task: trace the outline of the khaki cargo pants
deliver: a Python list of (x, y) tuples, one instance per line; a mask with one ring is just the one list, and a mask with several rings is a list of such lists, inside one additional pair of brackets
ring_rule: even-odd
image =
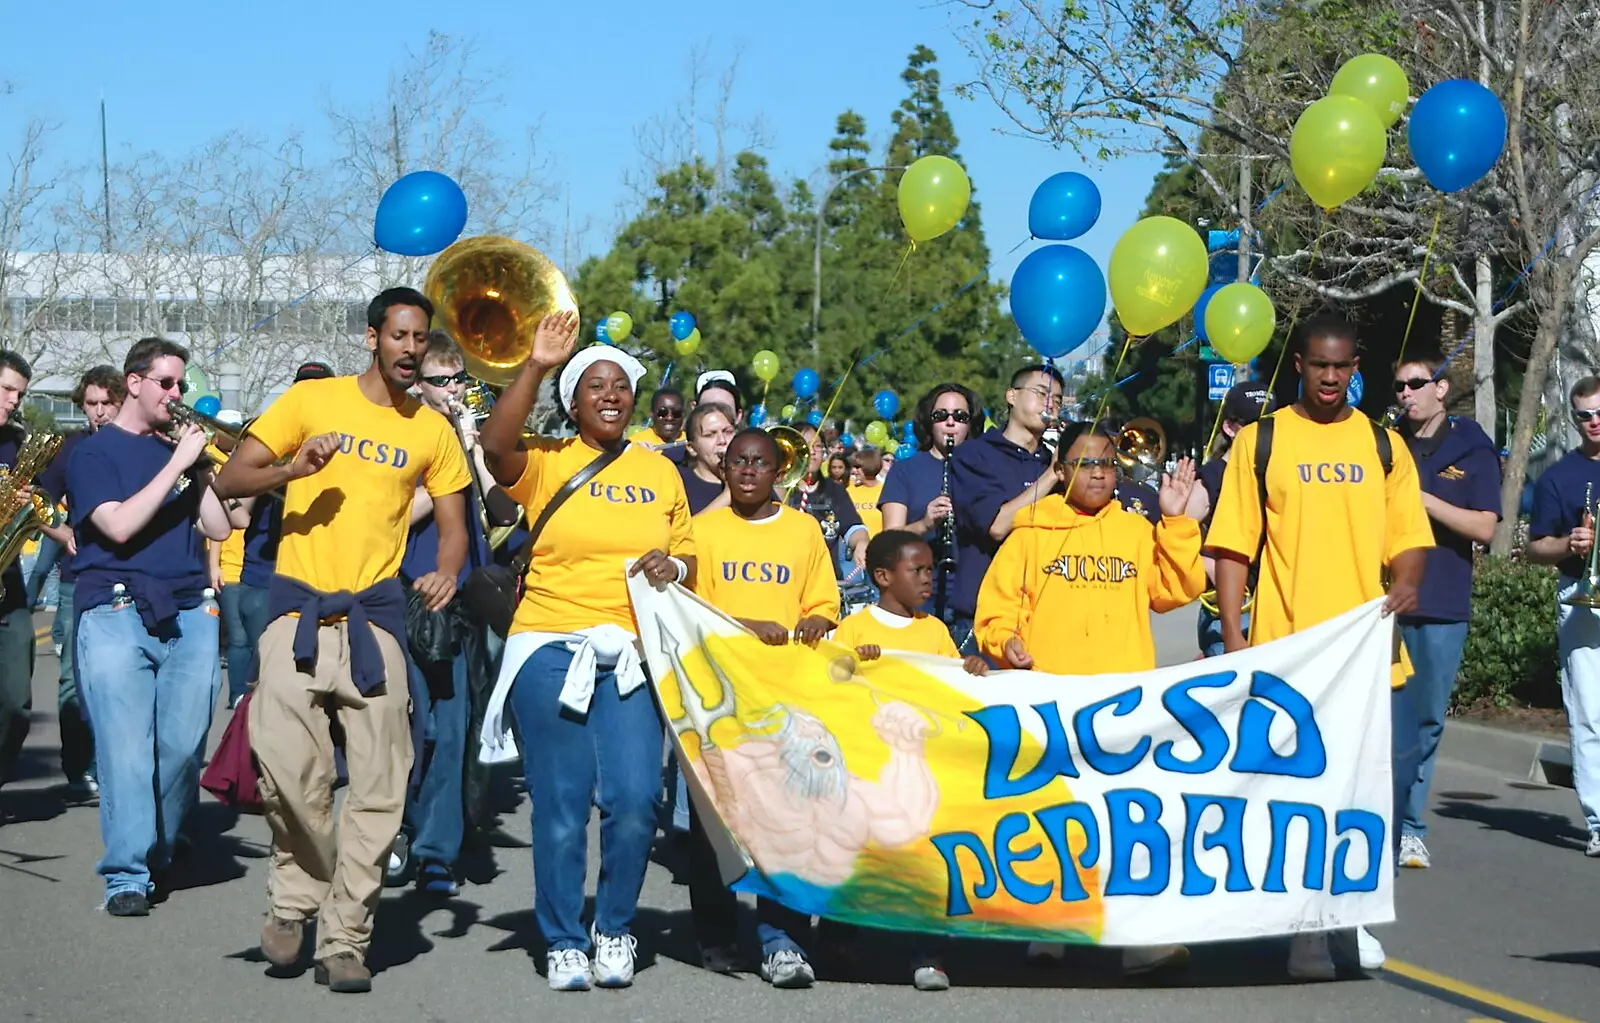
[[(298, 619), (285, 615), (271, 622), (261, 636), (259, 681), (250, 705), (249, 735), (259, 769), (263, 811), (274, 836), (268, 887), (274, 916), (292, 920), (317, 919), (317, 960), (346, 951), (365, 958), (390, 849), (401, 827), (412, 758), (407, 667), (399, 642), (385, 630), (372, 627), (384, 662), (386, 683), (364, 697), (353, 684), (347, 621), (319, 626), (316, 672), (307, 674), (297, 670), (292, 650)], [(336, 835), (333, 817), (334, 745), (330, 732), (333, 717), (342, 729), (349, 780)]]

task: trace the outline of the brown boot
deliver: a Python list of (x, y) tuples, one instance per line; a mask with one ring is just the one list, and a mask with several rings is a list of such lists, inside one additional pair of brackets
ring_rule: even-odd
[(293, 966), (300, 959), (304, 933), (304, 921), (270, 916), (261, 933), (260, 947), (263, 954), (272, 965), (282, 968)]
[(317, 984), (328, 986), (330, 991), (338, 993), (362, 993), (371, 991), (371, 972), (360, 958), (353, 953), (341, 952), (318, 961), (315, 968), (314, 979)]

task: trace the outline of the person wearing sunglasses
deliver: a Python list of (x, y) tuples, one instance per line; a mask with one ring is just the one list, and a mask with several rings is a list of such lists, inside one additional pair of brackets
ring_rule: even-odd
[(1445, 360), (1439, 352), (1422, 352), (1405, 358), (1395, 369), (1395, 395), (1405, 413), (1398, 430), (1416, 462), (1424, 509), (1430, 517), (1435, 544), (1428, 552), (1416, 610), (1397, 619), (1414, 670), (1403, 692), (1411, 700), (1417, 727), (1417, 768), (1413, 777), (1396, 781), (1408, 794), (1393, 826), (1401, 830), (1399, 866), (1426, 869), (1432, 860), (1427, 846), (1425, 813), (1435, 757), (1466, 639), (1471, 613), (1473, 545), (1490, 543), (1500, 517), (1500, 477), (1497, 454), (1489, 437), (1474, 420), (1447, 416), (1445, 404), (1451, 387), (1443, 375)]
[(202, 754), (220, 687), (220, 618), (209, 581), (203, 540), (225, 541), (232, 529), (213, 485), (205, 432), (191, 423), (174, 430), (168, 403), (179, 398), (189, 353), (184, 346), (154, 336), (133, 343), (123, 363), (125, 398), (112, 421), (79, 443), (66, 472), (67, 500), (77, 546), (75, 558), (76, 676), (94, 735), (104, 853), (97, 868), (105, 883), (105, 912), (114, 917), (146, 917), (153, 898), (166, 894), (164, 873), (171, 864), (183, 819), (197, 801)]
[[(1155, 526), (1117, 501), (1118, 474), (1114, 440), (1105, 427), (1084, 421), (1064, 424), (1053, 469), (1046, 474), (1065, 491), (1043, 495), (1026, 514), (1020, 515), (987, 570), (978, 593), (974, 636), (980, 653), (1004, 667), (1069, 675), (1149, 671), (1157, 666), (1150, 614), (1171, 611), (1194, 601), (1206, 588), (1198, 522), (1184, 514), (1195, 479), (1192, 461), (1184, 457), (1159, 483), (1160, 522)], [(1188, 957), (1184, 946), (1166, 945), (1123, 949), (1123, 970), (1132, 975), (1179, 964)], [(1033, 960), (1061, 959), (1064, 949), (1051, 943), (1032, 943), (1027, 954)]]
[[(1579, 445), (1547, 469), (1536, 483), (1528, 549), (1528, 560), (1559, 568), (1558, 599), (1569, 599), (1588, 576), (1596, 536), (1590, 489), (1600, 490), (1600, 377), (1589, 375), (1576, 382), (1569, 393), (1569, 416), (1578, 433)], [(1600, 613), (1592, 608), (1557, 604), (1557, 635), (1564, 700), (1569, 720), (1574, 787), (1589, 830), (1585, 855), (1600, 859)]]
[(675, 388), (665, 387), (657, 390), (652, 396), (650, 403), (650, 413), (651, 419), (649, 428), (633, 438), (635, 442), (652, 448), (663, 449), (680, 443), (684, 432), (686, 407), (682, 393)]
[[(884, 529), (905, 529), (928, 541), (936, 549), (934, 596), (922, 610), (946, 620), (959, 562), (952, 570), (948, 551), (941, 551), (941, 537), (954, 537), (947, 521), (953, 513), (953, 504), (945, 483), (952, 465), (946, 461), (948, 454), (967, 441), (982, 416), (981, 403), (976, 393), (958, 383), (943, 383), (932, 388), (917, 402), (912, 419), (918, 450), (910, 459), (897, 460), (887, 472), (878, 500)], [(959, 645), (971, 628), (967, 628), (955, 639)]]

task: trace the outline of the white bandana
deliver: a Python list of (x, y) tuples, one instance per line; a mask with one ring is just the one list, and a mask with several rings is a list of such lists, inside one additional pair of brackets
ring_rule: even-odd
[(697, 395), (706, 388), (708, 384), (719, 382), (725, 382), (730, 390), (737, 394), (737, 386), (735, 378), (731, 372), (724, 370), (713, 370), (702, 373), (696, 380), (695, 393)]
[(574, 412), (574, 398), (578, 383), (589, 368), (598, 362), (609, 361), (618, 366), (629, 378), (630, 386), (636, 393), (640, 381), (648, 371), (638, 360), (619, 348), (603, 343), (596, 343), (585, 348), (572, 357), (561, 373), (558, 383), (558, 395), (563, 408), (570, 414)]

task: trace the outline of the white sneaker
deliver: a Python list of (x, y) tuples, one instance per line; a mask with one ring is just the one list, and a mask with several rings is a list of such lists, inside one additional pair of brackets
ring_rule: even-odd
[(1364, 970), (1378, 970), (1384, 968), (1386, 957), (1382, 944), (1364, 927), (1358, 927), (1355, 932), (1359, 966)]
[(591, 929), (591, 934), (595, 949), (592, 967), (593, 980), (596, 986), (603, 988), (624, 988), (632, 985), (634, 975), (634, 967), (637, 944), (636, 938), (630, 934), (616, 935), (603, 935)]
[(1065, 945), (1060, 943), (1038, 942), (1030, 942), (1027, 947), (1026, 958), (1031, 964), (1043, 966), (1064, 961), (1065, 957)]
[(760, 967), (760, 977), (775, 988), (794, 989), (809, 988), (815, 981), (815, 972), (803, 955), (791, 949), (782, 949), (765, 957)]
[(1140, 975), (1171, 966), (1178, 966), (1188, 962), (1189, 952), (1185, 945), (1162, 945), (1156, 946), (1126, 947), (1122, 951), (1122, 968), (1125, 975)]
[(1421, 837), (1414, 835), (1402, 835), (1398, 857), (1398, 865), (1403, 868), (1426, 869), (1430, 867), (1431, 861), (1429, 852)]
[(1296, 980), (1329, 981), (1336, 979), (1336, 967), (1330, 954), (1328, 932), (1298, 933), (1291, 938), (1288, 962), (1288, 974)]
[(950, 979), (943, 969), (933, 965), (924, 965), (915, 969), (913, 975), (913, 985), (916, 990), (930, 992), (947, 991), (950, 986)]
[(1600, 829), (1595, 829), (1590, 832), (1589, 839), (1585, 851), (1586, 856), (1592, 858), (1600, 858)]
[(577, 949), (550, 950), (547, 954), (547, 978), (550, 989), (557, 991), (587, 991), (591, 987), (590, 964), (588, 956), (581, 950)]

